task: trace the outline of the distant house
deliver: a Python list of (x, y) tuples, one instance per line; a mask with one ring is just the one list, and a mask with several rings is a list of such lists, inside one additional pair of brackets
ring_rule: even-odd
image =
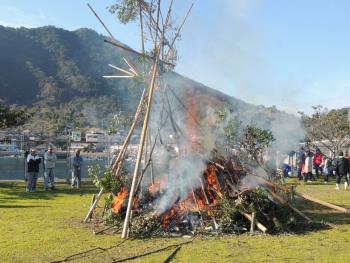
[(103, 143), (108, 141), (108, 136), (104, 133), (102, 132), (92, 131), (88, 133), (86, 133), (85, 137), (85, 141), (88, 143)]

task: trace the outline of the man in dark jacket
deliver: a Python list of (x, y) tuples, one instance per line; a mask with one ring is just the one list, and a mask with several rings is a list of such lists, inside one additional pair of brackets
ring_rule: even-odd
[(28, 178), (26, 191), (29, 192), (35, 192), (36, 190), (36, 185), (38, 177), (39, 167), (40, 161), (41, 163), (41, 158), (36, 154), (36, 150), (33, 148), (32, 148), (29, 155), (28, 154), (27, 158)]
[(348, 180), (347, 175), (349, 172), (349, 163), (347, 159), (343, 156), (343, 152), (339, 152), (339, 156), (337, 156), (334, 160), (334, 169), (336, 176), (336, 189), (339, 190), (339, 185), (341, 181), (342, 178), (344, 177), (345, 182), (344, 185), (346, 191), (348, 188)]

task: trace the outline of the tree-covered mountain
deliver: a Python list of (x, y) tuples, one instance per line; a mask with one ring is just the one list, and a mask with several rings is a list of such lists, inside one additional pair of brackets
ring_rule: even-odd
[(117, 64), (122, 63), (122, 51), (108, 45), (103, 42), (104, 37), (89, 29), (81, 29), (70, 31), (50, 26), (30, 29), (24, 28), (12, 28), (0, 26), (0, 97), (5, 103), (22, 105), (45, 104), (53, 105), (62, 102), (66, 102), (78, 97), (95, 97), (103, 95), (112, 95), (116, 101), (123, 97), (128, 97), (127, 82), (123, 80), (113, 81), (107, 81), (100, 76), (111, 71), (106, 64), (110, 63)]
[[(141, 89), (136, 80), (125, 79), (109, 80), (102, 79), (102, 75), (109, 75), (115, 73), (107, 64), (124, 65), (123, 56), (127, 55), (132, 62), (140, 65), (138, 58), (108, 44), (103, 41), (105, 37), (89, 29), (81, 29), (70, 31), (50, 26), (29, 29), (25, 28), (12, 28), (0, 26), (0, 104), (27, 106), (33, 116), (22, 128), (51, 135), (59, 133), (69, 126), (74, 128), (99, 127), (108, 128), (108, 123), (116, 113), (120, 115), (129, 116), (133, 114), (141, 94)], [(163, 75), (168, 82), (169, 87), (185, 96), (195, 97), (204, 105), (209, 105), (217, 112), (237, 113), (252, 122), (266, 126), (266, 122), (260, 122), (272, 113), (276, 116), (283, 114), (274, 108), (269, 108), (251, 105), (175, 73), (171, 72)]]

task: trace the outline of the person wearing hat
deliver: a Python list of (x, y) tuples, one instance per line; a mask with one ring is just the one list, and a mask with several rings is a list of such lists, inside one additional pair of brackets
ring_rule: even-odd
[(28, 177), (26, 191), (29, 192), (35, 192), (36, 190), (37, 178), (38, 180), (39, 164), (41, 163), (41, 159), (36, 153), (36, 151), (33, 147), (30, 151), (30, 152), (27, 157), (27, 165)]
[(76, 153), (76, 155), (73, 160), (73, 166), (74, 170), (72, 180), (72, 185), (71, 183), (72, 189), (76, 183), (78, 189), (80, 188), (81, 182), (81, 169), (83, 160), (81, 156), (80, 155), (80, 150), (77, 150)]

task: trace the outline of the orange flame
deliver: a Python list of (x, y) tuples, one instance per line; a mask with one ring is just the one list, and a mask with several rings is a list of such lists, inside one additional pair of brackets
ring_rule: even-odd
[(123, 187), (121, 190), (113, 199), (111, 206), (112, 211), (117, 214), (121, 211), (121, 208), (125, 199), (127, 196), (128, 195), (127, 188)]
[(171, 219), (172, 218), (177, 214), (177, 210), (176, 207), (171, 208), (168, 212), (167, 212), (163, 215), (162, 220), (162, 226), (164, 230), (168, 230), (169, 226), (169, 223)]
[(157, 191), (162, 192), (163, 188), (164, 189), (166, 183), (166, 179), (165, 177), (163, 178), (159, 181), (157, 181), (150, 185), (150, 187), (148, 189), (149, 192), (152, 193), (156, 193)]
[[(207, 169), (207, 178), (208, 186), (209, 190), (213, 189), (217, 195), (221, 198), (222, 198), (222, 194), (220, 190), (220, 186), (218, 181), (217, 180), (216, 174), (215, 167), (214, 165), (210, 164)], [(214, 199), (216, 202), (215, 198)]]

